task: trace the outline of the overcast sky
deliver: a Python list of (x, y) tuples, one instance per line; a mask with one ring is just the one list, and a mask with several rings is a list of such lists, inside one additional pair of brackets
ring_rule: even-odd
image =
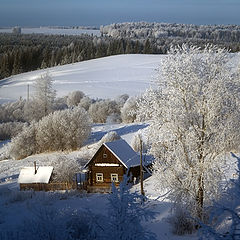
[(50, 25), (67, 26), (98, 26), (116, 22), (139, 21), (179, 23), (206, 24), (240, 24), (240, 0), (0, 0), (0, 26), (46, 26)]

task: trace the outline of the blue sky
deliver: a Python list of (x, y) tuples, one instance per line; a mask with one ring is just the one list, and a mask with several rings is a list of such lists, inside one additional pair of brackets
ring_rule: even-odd
[(165, 22), (170, 22), (200, 24), (240, 24), (240, 0), (0, 0), (0, 26), (43, 26), (47, 25), (72, 26), (88, 25), (93, 26), (98, 26), (118, 22), (134, 21)]

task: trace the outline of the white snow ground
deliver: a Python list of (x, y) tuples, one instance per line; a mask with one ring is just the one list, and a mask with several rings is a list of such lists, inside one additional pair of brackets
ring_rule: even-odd
[[(155, 68), (157, 67), (162, 56), (156, 55), (121, 55), (61, 66), (49, 69), (49, 71), (55, 81), (54, 86), (58, 92), (58, 96), (63, 96), (74, 90), (81, 90), (91, 97), (108, 98), (114, 98), (119, 95), (125, 93), (132, 95), (136, 95), (140, 93), (150, 85)], [(60, 211), (65, 209), (80, 210), (85, 210), (89, 209), (94, 212), (104, 214), (107, 210), (106, 199), (108, 195), (101, 195), (97, 194), (89, 195), (82, 195), (58, 193), (43, 193), (35, 194), (27, 192), (25, 193), (20, 192), (18, 188), (17, 178), (21, 168), (29, 166), (33, 166), (33, 160), (37, 161), (37, 165), (48, 166), (51, 161), (57, 159), (62, 153), (51, 153), (49, 154), (41, 154), (28, 157), (20, 161), (16, 161), (7, 159), (0, 162), (0, 235), (3, 229), (8, 231), (17, 229), (22, 227), (24, 222), (27, 218), (31, 219), (36, 211), (33, 206), (38, 206), (40, 210), (46, 207), (53, 207)], [(150, 209), (157, 213), (154, 220), (145, 223), (147, 227), (157, 235), (157, 239), (197, 239), (197, 235), (176, 236), (172, 234), (167, 218), (170, 214), (172, 205), (166, 200), (157, 199), (159, 194), (156, 191), (153, 178), (151, 177), (144, 182), (144, 187), (147, 195), (152, 201)], [(21, 96), (26, 96), (27, 83), (31, 86), (35, 78), (45, 71), (41, 70), (17, 75), (0, 81), (0, 100), (4, 101), (17, 99)], [(99, 124), (93, 126), (91, 135), (88, 144), (98, 141), (106, 132), (114, 130), (130, 144), (133, 136), (138, 130), (145, 129), (146, 125), (138, 124), (132, 124), (128, 125), (120, 124)], [(98, 147), (94, 144), (83, 148), (79, 151), (64, 153), (74, 159), (89, 159)], [(234, 170), (236, 165), (236, 160), (231, 159), (231, 170), (229, 170), (230, 178)], [(136, 184), (133, 190), (140, 188)]]
[(159, 65), (161, 59), (165, 55), (143, 55), (137, 54), (135, 55), (119, 55), (96, 59), (77, 63), (54, 67), (44, 70), (39, 70), (12, 76), (6, 79), (0, 80), (0, 103), (5, 101), (16, 100), (21, 97), (26, 98), (27, 96), (27, 85), (30, 84), (30, 96), (33, 95), (34, 89), (32, 86), (35, 79), (42, 74), (48, 71), (52, 77), (54, 81), (53, 87), (57, 90), (57, 96), (65, 96), (70, 92), (76, 90), (81, 90), (87, 95), (92, 98), (114, 98), (119, 95), (127, 93), (131, 96), (138, 95), (151, 85), (151, 83), (155, 74), (155, 70)]

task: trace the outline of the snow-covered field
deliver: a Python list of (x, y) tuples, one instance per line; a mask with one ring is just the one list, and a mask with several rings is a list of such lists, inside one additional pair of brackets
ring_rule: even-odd
[[(19, 161), (7, 159), (0, 162), (0, 239), (10, 239), (10, 237), (1, 235), (2, 230), (11, 232), (21, 230), (28, 224), (33, 227), (32, 219), (37, 216), (44, 217), (54, 217), (55, 211), (59, 212), (90, 211), (96, 214), (105, 214), (108, 208), (107, 201), (108, 195), (94, 194), (65, 193), (61, 192), (55, 193), (42, 193), (20, 192), (17, 181), (20, 169), (29, 166), (33, 166), (33, 161), (37, 161), (38, 165), (47, 166), (53, 160), (57, 159), (59, 155), (63, 154), (73, 159), (89, 159), (96, 152), (98, 145), (96, 144), (108, 131), (115, 131), (130, 144), (135, 133), (139, 130), (144, 131), (148, 125), (140, 124), (97, 124), (92, 127), (92, 134), (85, 146), (78, 151), (62, 153), (62, 152), (40, 154), (31, 156)], [(93, 98), (114, 98), (119, 95), (126, 93), (130, 95), (137, 95), (144, 91), (150, 85), (156, 70), (163, 55), (121, 55), (119, 56), (114, 56), (61, 66), (55, 67), (48, 70), (55, 81), (53, 86), (57, 91), (58, 96), (63, 96), (74, 90), (81, 90), (87, 95)], [(170, 225), (168, 219), (171, 213), (172, 204), (168, 200), (164, 199), (158, 198), (159, 194), (155, 189), (154, 178), (151, 177), (144, 182), (144, 188), (147, 196), (150, 200), (150, 209), (155, 212), (155, 218), (148, 222), (143, 223), (149, 230), (156, 234), (156, 239), (198, 239), (197, 234), (181, 236), (177, 236), (172, 234)], [(27, 90), (27, 85), (30, 84), (30, 90), (33, 91), (32, 85), (35, 79), (46, 70), (40, 70), (17, 75), (0, 81), (0, 101), (13, 100), (17, 99), (21, 96), (25, 99)], [(230, 166), (227, 177), (230, 178), (234, 172), (237, 166), (237, 160), (229, 157)], [(139, 186), (135, 185), (132, 190), (139, 190)], [(47, 227), (48, 222), (47, 221), (43, 224), (47, 224), (42, 227)], [(0, 142), (0, 148), (4, 146)]]
[[(131, 96), (135, 96), (141, 94), (151, 85), (153, 85), (153, 81), (156, 75), (156, 70), (159, 66), (160, 62), (164, 55), (128, 54), (130, 55), (119, 55), (107, 57), (71, 64), (51, 68), (43, 70), (39, 70), (12, 76), (8, 78), (0, 80), (0, 103), (19, 99), (21, 97), (25, 99), (27, 98), (27, 86), (29, 83), (30, 89), (30, 96), (33, 95), (34, 90), (33, 86), (34, 80), (42, 74), (48, 71), (52, 77), (54, 81), (53, 87), (56, 89), (58, 98), (69, 94), (67, 93), (77, 90), (81, 90), (88, 96), (92, 98), (114, 98), (122, 94), (128, 94)], [(239, 62), (240, 54), (233, 54), (233, 62), (235, 66)]]
[[(41, 27), (31, 28), (30, 28), (25, 27), (21, 28), (21, 33), (24, 34), (36, 34), (55, 35), (76, 35), (87, 34), (91, 35), (100, 36), (100, 30), (86, 29), (75, 29), (67, 28), (69, 29), (57, 28)], [(0, 33), (12, 33), (12, 28), (0, 28)]]
[(57, 90), (57, 95), (62, 96), (66, 95), (70, 92), (76, 90), (81, 90), (87, 95), (92, 98), (114, 98), (119, 95), (127, 93), (131, 96), (137, 95), (141, 93), (152, 84), (151, 83), (155, 74), (155, 70), (159, 65), (159, 63), (163, 55), (143, 55), (138, 54), (134, 55), (120, 55), (107, 57), (71, 64), (50, 68), (46, 70), (40, 70), (16, 75), (0, 81), (0, 103), (6, 101), (19, 99), (20, 96), (26, 99), (27, 93), (27, 85), (30, 84), (30, 96), (34, 90), (32, 86), (33, 83), (36, 78), (48, 70), (54, 81), (53, 87)]

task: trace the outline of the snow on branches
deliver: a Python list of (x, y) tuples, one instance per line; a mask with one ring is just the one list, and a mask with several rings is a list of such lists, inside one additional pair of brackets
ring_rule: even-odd
[(196, 47), (184, 45), (180, 47), (172, 47), (166, 57), (162, 59), (158, 72), (156, 83), (158, 87), (157, 90), (147, 92), (140, 106), (140, 110), (146, 106), (152, 110), (147, 116), (150, 120), (150, 124), (149, 137), (152, 141), (151, 153), (155, 156), (156, 160), (154, 168), (159, 188), (171, 189), (171, 197), (174, 202), (180, 204), (195, 217), (202, 219), (204, 214), (203, 209), (211, 200), (216, 199), (219, 193), (219, 182), (223, 175), (221, 166), (224, 164), (224, 154), (238, 147), (240, 132), (239, 120), (240, 114), (239, 102), (240, 98), (239, 92), (240, 88), (240, 84), (239, 77), (230, 64), (230, 60), (231, 56), (228, 51), (209, 45), (202, 50)]
[(46, 152), (50, 151), (69, 150), (75, 150), (80, 147), (89, 135), (91, 131), (91, 122), (89, 117), (87, 113), (82, 107), (76, 107), (72, 109), (68, 109), (60, 111), (56, 111), (43, 118), (37, 123), (33, 122), (14, 138), (12, 140), (10, 151), (11, 156), (16, 159), (20, 159), (36, 153)]

